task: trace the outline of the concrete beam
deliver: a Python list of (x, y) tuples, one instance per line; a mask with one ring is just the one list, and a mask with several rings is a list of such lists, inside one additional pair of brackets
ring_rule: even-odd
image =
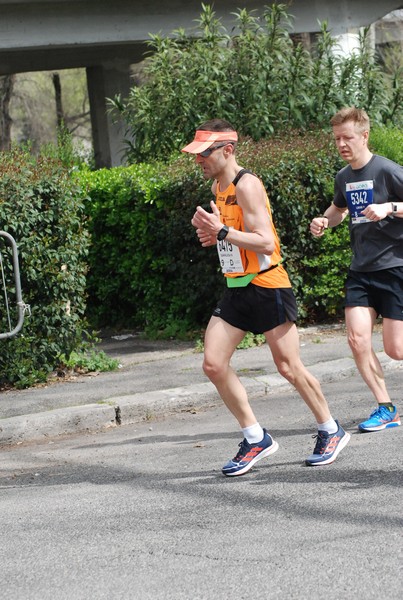
[[(112, 3), (107, 0), (58, 0), (44, 1), (28, 0), (20, 1), (0, 0), (0, 50), (11, 51), (25, 49), (30, 50), (64, 46), (73, 48), (78, 46), (130, 44), (147, 40), (150, 33), (160, 32), (164, 35), (168, 35), (175, 29), (182, 27), (187, 30), (193, 28), (201, 10), (200, 0), (148, 0), (147, 4), (140, 0), (116, 0)], [(381, 18), (391, 11), (402, 7), (402, 3), (397, 0), (356, 0), (352, 2), (348, 0), (294, 0), (290, 5), (290, 12), (295, 16), (294, 29), (295, 33), (319, 31), (318, 21), (327, 21), (335, 35), (346, 32), (351, 28), (367, 25)], [(231, 28), (234, 21), (232, 14), (239, 7), (231, 0), (213, 0), (214, 10), (225, 26)], [(268, 3), (267, 0), (244, 0), (238, 4), (259, 14)]]
[(99, 44), (74, 46), (56, 46), (34, 49), (21, 49), (14, 51), (0, 51), (0, 75), (37, 71), (54, 71), (62, 69), (83, 68), (125, 61), (135, 65), (143, 59), (147, 50), (147, 44), (140, 42), (134, 42), (125, 44)]

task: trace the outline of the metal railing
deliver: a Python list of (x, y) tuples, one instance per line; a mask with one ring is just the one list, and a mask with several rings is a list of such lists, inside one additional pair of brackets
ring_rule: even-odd
[(18, 317), (16, 325), (13, 327), (11, 319), (4, 266), (4, 260), (0, 249), (0, 275), (3, 288), (5, 305), (9, 331), (2, 333), (0, 331), (0, 339), (10, 338), (16, 335), (21, 329), (23, 325), (25, 314), (26, 312), (30, 316), (30, 309), (29, 305), (25, 304), (22, 299), (20, 276), (17, 245), (13, 237), (6, 232), (0, 230), (0, 237), (5, 238), (7, 244), (11, 247), (12, 255), (12, 262), (15, 291), (15, 298), (17, 309)]

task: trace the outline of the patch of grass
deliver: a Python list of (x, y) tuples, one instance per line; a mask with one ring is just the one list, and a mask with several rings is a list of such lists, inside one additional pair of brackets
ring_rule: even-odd
[(73, 351), (67, 360), (65, 355), (60, 356), (60, 360), (63, 366), (76, 371), (78, 370), (82, 372), (92, 372), (96, 371), (101, 372), (116, 370), (119, 366), (119, 361), (110, 357), (102, 351), (90, 350), (92, 351), (78, 351), (80, 352)]

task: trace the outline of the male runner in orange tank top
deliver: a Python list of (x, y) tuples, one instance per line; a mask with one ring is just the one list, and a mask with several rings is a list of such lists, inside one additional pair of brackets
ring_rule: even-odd
[(213, 313), (205, 333), (203, 370), (214, 385), (227, 407), (238, 421), (244, 437), (235, 456), (224, 465), (222, 471), (227, 477), (245, 474), (255, 463), (278, 450), (278, 444), (257, 421), (249, 402), (245, 388), (230, 365), (232, 355), (248, 331), (264, 334), (278, 371), (295, 387), (315, 417), (318, 427), (317, 441), (313, 453), (304, 461), (310, 466), (331, 464), (351, 438), (332, 417), (318, 382), (303, 365), (299, 351), (299, 337), (295, 323), (297, 316), (297, 307), (288, 276), (281, 262), (279, 239), (272, 221), (270, 205), (263, 184), (255, 175), (239, 166), (235, 156), (237, 133), (231, 124), (221, 119), (213, 119), (202, 124), (196, 131), (195, 139), (182, 150), (195, 155), (206, 179), (213, 179), (212, 191), (217, 200), (211, 202), (211, 213), (198, 206), (191, 222), (203, 247), (216, 245), (222, 270), (226, 279), (228, 288)]

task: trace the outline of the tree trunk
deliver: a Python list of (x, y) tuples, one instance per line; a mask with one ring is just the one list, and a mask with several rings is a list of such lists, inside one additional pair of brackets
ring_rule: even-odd
[(0, 76), (0, 151), (9, 150), (11, 146), (11, 130), (12, 120), (9, 112), (9, 108), (13, 90), (15, 78), (14, 74), (10, 75)]
[(62, 102), (62, 93), (60, 77), (59, 73), (53, 73), (52, 78), (55, 94), (56, 109), (57, 125), (58, 131), (62, 128), (64, 124), (64, 116)]

